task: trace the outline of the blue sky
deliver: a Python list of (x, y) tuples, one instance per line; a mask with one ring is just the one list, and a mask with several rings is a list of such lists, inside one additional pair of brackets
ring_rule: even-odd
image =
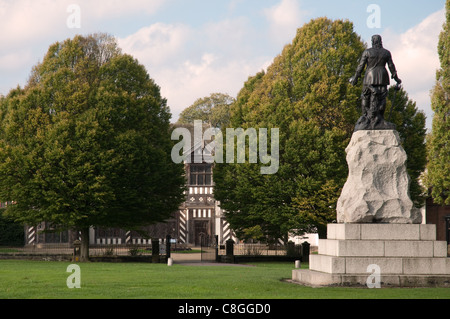
[[(33, 65), (40, 61), (51, 44), (79, 34), (106, 32), (116, 36), (123, 51), (136, 57), (147, 69), (150, 75), (161, 87), (162, 94), (167, 98), (175, 121), (182, 110), (190, 105), (197, 99), (215, 92), (227, 93), (235, 97), (247, 78), (271, 64), (273, 60), (294, 37), (297, 29), (314, 18), (324, 16), (333, 19), (348, 19), (354, 23), (355, 30), (367, 43), (373, 34), (381, 34), (384, 39), (385, 47), (392, 52), (400, 76), (411, 99), (416, 101), (419, 109), (424, 110), (428, 118), (427, 127), (431, 128), (431, 113), (429, 93), (434, 84), (436, 70), (439, 66), (436, 46), (444, 19), (444, 0), (258, 0), (27, 0), (0, 0), (0, 94), (6, 95), (11, 88), (25, 84)], [(374, 13), (366, 11), (371, 4), (376, 4), (380, 11), (380, 28), (369, 27), (367, 20)], [(79, 11), (67, 11), (71, 4), (78, 5)], [(69, 21), (78, 21), (79, 25), (68, 25)]]

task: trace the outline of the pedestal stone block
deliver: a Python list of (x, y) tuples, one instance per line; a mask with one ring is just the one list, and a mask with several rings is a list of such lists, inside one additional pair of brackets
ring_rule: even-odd
[(436, 241), (434, 244), (434, 257), (447, 257), (448, 255), (448, 246), (447, 242), (443, 241)]
[(403, 274), (422, 275), (439, 275), (446, 274), (450, 275), (450, 258), (409, 258), (404, 260), (403, 265)]
[(327, 239), (348, 240), (436, 240), (436, 225), (420, 224), (329, 224), (327, 227)]
[(436, 225), (432, 224), (421, 224), (420, 227), (420, 240), (436, 240), (437, 236), (436, 235)]
[[(367, 282), (367, 275), (345, 275), (347, 274), (337, 275), (323, 273), (305, 269), (293, 270), (292, 277), (292, 282), (300, 284), (306, 284), (313, 287), (334, 286), (366, 286)], [(391, 286), (392, 287), (405, 287), (409, 288), (422, 287), (441, 287), (450, 288), (450, 281), (449, 276), (443, 275), (385, 275), (381, 277), (381, 287)]]
[(387, 275), (398, 274), (402, 274), (402, 270), (403, 262), (402, 258), (397, 258), (371, 257), (367, 258), (361, 257), (345, 257), (346, 270), (345, 274), (367, 274), (366, 279), (370, 274), (367, 269), (371, 265), (375, 265), (379, 266), (381, 270), (381, 274)]
[(345, 273), (345, 259), (337, 257), (324, 255), (310, 255), (309, 263), (310, 265), (310, 269), (316, 270), (322, 272), (335, 274)]
[(434, 241), (385, 241), (385, 256), (388, 257), (434, 257)]
[(365, 239), (367, 240), (371, 239), (380, 240), (420, 240), (420, 225), (398, 224), (370, 224), (366, 225), (361, 225), (361, 239)]
[(341, 257), (362, 256), (372, 257), (383, 256), (385, 255), (385, 245), (384, 241), (342, 240), (319, 240), (319, 254), (335, 256)]
[(292, 281), (299, 283), (307, 283), (312, 286), (321, 286), (340, 285), (342, 281), (341, 275), (333, 275), (328, 273), (320, 272), (315, 272), (303, 269), (298, 269), (292, 272)]
[(372, 274), (373, 264), (378, 267), (382, 284), (394, 286), (409, 287), (450, 287), (450, 258), (447, 258), (447, 243), (442, 241), (436, 241), (436, 225), (402, 224), (329, 224), (328, 229), (328, 239), (319, 239), (319, 249), (318, 254), (310, 255), (310, 270), (299, 269), (293, 270), (292, 281), (313, 286), (321, 286), (338, 285), (342, 286), (353, 285), (366, 285), (366, 281)]
[(328, 224), (327, 227), (327, 239), (348, 240), (357, 240), (361, 239), (361, 224)]
[(319, 255), (325, 255), (339, 257), (447, 257), (447, 242), (438, 241), (384, 240), (339, 240), (327, 239), (325, 240), (319, 240)]

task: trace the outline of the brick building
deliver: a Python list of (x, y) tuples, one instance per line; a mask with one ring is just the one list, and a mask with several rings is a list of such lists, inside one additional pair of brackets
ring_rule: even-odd
[(432, 198), (428, 198), (426, 202), (426, 224), (435, 224), (437, 229), (437, 240), (442, 241), (446, 241), (450, 246), (450, 205), (445, 206), (439, 205), (433, 202)]

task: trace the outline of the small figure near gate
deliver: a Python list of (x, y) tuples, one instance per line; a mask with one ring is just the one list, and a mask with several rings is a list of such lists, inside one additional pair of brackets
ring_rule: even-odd
[(386, 121), (384, 117), (386, 106), (386, 100), (388, 92), (387, 87), (390, 83), (389, 75), (385, 67), (387, 63), (392, 77), (397, 83), (396, 89), (400, 89), (401, 80), (397, 77), (397, 71), (392, 58), (390, 51), (383, 48), (381, 35), (374, 35), (372, 38), (372, 48), (366, 50), (363, 54), (355, 74), (350, 80), (351, 85), (357, 85), (358, 80), (367, 65), (367, 70), (363, 82), (362, 105), (362, 110), (363, 114), (356, 124), (355, 131), (364, 130), (390, 130), (395, 129), (395, 125)]

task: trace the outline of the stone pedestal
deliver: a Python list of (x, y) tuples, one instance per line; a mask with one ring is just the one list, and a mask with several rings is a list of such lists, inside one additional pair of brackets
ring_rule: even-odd
[(317, 255), (310, 255), (310, 269), (306, 270), (294, 269), (292, 275), (292, 280), (305, 285), (314, 286), (366, 286), (368, 278), (372, 275), (371, 265), (379, 266), (381, 286), (418, 287), (450, 287), (450, 258), (447, 258), (447, 243), (442, 241), (436, 241), (436, 226), (420, 224), (329, 224), (328, 229), (328, 239), (319, 241), (319, 250)]
[(419, 224), (423, 221), (420, 211), (414, 207), (409, 194), (409, 185), (410, 181), (406, 167), (407, 156), (405, 151), (401, 145), (401, 141), (398, 132), (394, 130), (375, 130), (373, 131), (359, 131), (354, 133), (346, 150), (349, 175), (337, 204), (337, 222), (342, 223), (394, 223)]

